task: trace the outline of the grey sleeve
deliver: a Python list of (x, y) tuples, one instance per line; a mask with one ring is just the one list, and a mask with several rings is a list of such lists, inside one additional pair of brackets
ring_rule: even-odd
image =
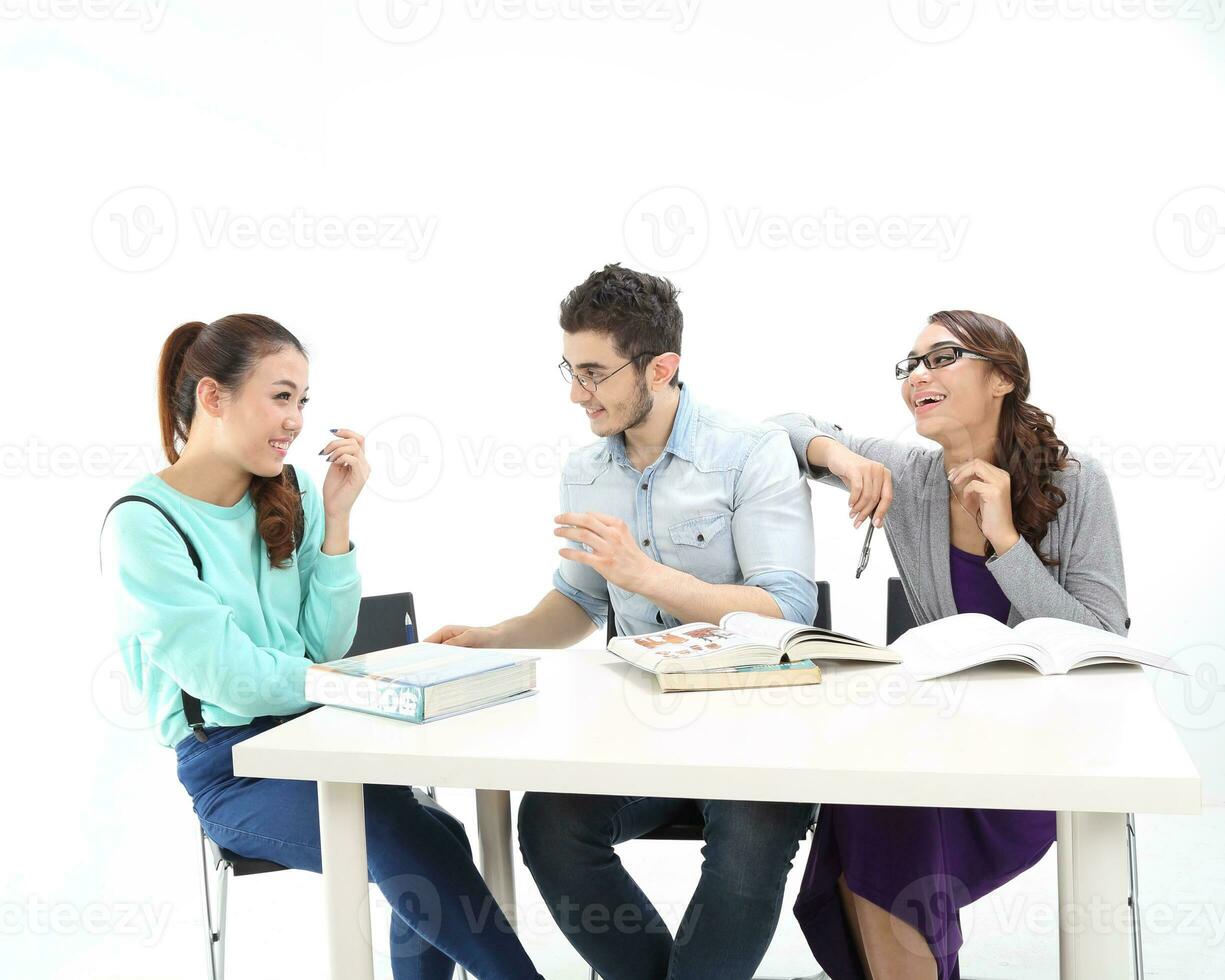
[(1127, 611), (1123, 560), (1116, 512), (1107, 476), (1095, 460), (1082, 460), (1078, 477), (1064, 486), (1069, 498), (1064, 506), (1073, 508), (1060, 543), (1060, 556), (1065, 566), (1063, 586), (1058, 582), (1024, 538), (1005, 553), (991, 558), (986, 564), (1013, 606), (1024, 618), (1049, 617), (1077, 622), (1126, 636), (1130, 623)]
[(919, 451), (918, 447), (913, 447), (874, 437), (855, 437), (837, 425), (800, 413), (789, 413), (766, 420), (783, 427), (787, 432), (802, 472), (814, 479), (831, 486), (847, 489), (841, 480), (824, 467), (810, 467), (807, 458), (807, 448), (813, 438), (821, 436), (833, 439), (860, 456), (883, 464), (895, 474), (907, 461), (910, 455)]

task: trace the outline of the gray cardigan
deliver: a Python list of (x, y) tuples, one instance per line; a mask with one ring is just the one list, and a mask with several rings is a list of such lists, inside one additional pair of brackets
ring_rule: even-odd
[[(1040, 544), (1041, 553), (1058, 561), (1058, 565), (1045, 566), (1024, 537), (1005, 553), (991, 557), (986, 565), (1011, 603), (1010, 627), (1028, 618), (1051, 617), (1078, 622), (1125, 635), (1131, 623), (1127, 612), (1122, 553), (1114, 503), (1106, 475), (1098, 462), (1086, 458), (1054, 473), (1053, 481), (1067, 495)], [(856, 453), (887, 466), (893, 477), (894, 498), (883, 527), (912, 611), (920, 624), (958, 613), (952, 593), (949, 562), (949, 490), (942, 450), (853, 436), (839, 427), (801, 414), (790, 414), (770, 419), (786, 428), (803, 471), (825, 483), (843, 488), (841, 480), (824, 468), (812, 469), (807, 464), (807, 445), (818, 435), (831, 437)]]

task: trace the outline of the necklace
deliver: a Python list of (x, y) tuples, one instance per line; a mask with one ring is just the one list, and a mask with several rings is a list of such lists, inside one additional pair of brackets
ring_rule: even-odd
[(982, 531), (982, 524), (981, 507), (978, 514), (973, 514), (966, 508), (959, 495), (950, 487), (950, 491), (953, 497), (965, 513), (973, 519), (980, 532)]

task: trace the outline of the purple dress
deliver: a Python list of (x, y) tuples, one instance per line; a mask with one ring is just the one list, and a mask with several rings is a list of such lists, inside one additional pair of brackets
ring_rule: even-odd
[[(859, 805), (830, 805), (821, 807), (818, 826), (794, 912), (816, 959), (832, 980), (865, 980), (837, 887), (838, 876), (845, 875), (850, 890), (912, 925), (924, 938), (937, 964), (939, 980), (959, 980), (958, 953), (962, 943), (959, 909), (984, 896), (1039, 861), (1055, 840), (1056, 825), (1054, 812)], [(986, 566), (987, 559), (950, 546), (950, 582), (958, 611), (984, 613), (1006, 624), (1011, 605)]]

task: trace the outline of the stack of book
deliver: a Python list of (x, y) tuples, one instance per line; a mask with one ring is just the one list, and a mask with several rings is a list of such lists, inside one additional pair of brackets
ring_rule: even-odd
[(305, 697), (310, 701), (393, 717), (417, 723), (428, 722), (526, 697), (536, 692), (536, 657), (513, 654), (505, 651), (476, 650), (421, 642), (321, 664), (312, 664), (307, 670)]
[(607, 651), (655, 676), (662, 692), (789, 686), (820, 683), (821, 673), (817, 660), (844, 660), (899, 663), (901, 658), (895, 652), (840, 633), (747, 612), (735, 612), (724, 615), (718, 624), (694, 623), (652, 633), (611, 639)]

